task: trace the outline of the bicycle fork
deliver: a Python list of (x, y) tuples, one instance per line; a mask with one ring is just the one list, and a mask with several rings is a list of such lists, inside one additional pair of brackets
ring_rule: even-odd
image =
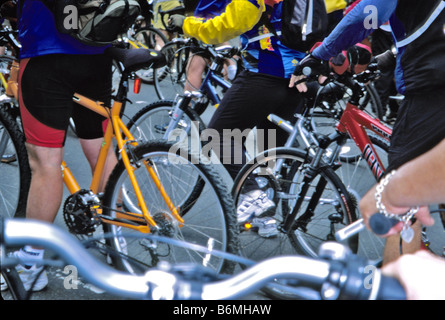
[(296, 197), (296, 202), (291, 212), (286, 216), (282, 225), (282, 229), (287, 232), (291, 230), (291, 228), (296, 228), (301, 227), (305, 229), (313, 215), (315, 206), (318, 202), (321, 196), (321, 193), (326, 185), (326, 180), (322, 178), (318, 183), (315, 194), (311, 198), (310, 202), (305, 212), (299, 217), (296, 222), (295, 219), (300, 209), (308, 191), (311, 183), (314, 179), (318, 171), (317, 168), (319, 166), (323, 152), (318, 149), (317, 153), (307, 168), (304, 169), (304, 173), (303, 180), (300, 185), (300, 189)]
[(329, 218), (331, 224), (330, 233), (327, 240), (331, 240), (335, 239), (335, 230), (334, 225), (342, 221), (343, 215), (338, 210), (338, 201), (321, 199), (321, 196), (327, 185), (327, 181), (322, 175), (320, 178), (310, 199), (305, 211), (296, 219), (297, 215), (300, 211), (303, 201), (307, 198), (307, 194), (310, 186), (313, 181), (320, 172), (319, 168), (323, 165), (322, 159), (326, 149), (320, 148), (316, 149), (316, 153), (310, 164), (304, 169), (304, 173), (303, 180), (300, 185), (300, 189), (296, 197), (296, 201), (290, 213), (285, 218), (281, 227), (284, 232), (288, 232), (299, 228), (306, 232), (307, 230), (307, 226), (311, 221), (314, 216), (316, 206), (320, 203), (334, 206), (336, 208), (336, 212), (330, 215)]
[[(202, 94), (196, 91), (192, 92), (186, 91), (183, 96), (183, 97), (179, 99), (172, 111), (171, 118), (165, 133), (164, 134), (163, 139), (168, 140), (170, 136), (174, 129), (178, 128), (186, 109), (189, 107), (190, 102), (194, 99), (200, 99), (202, 96)], [(191, 124), (185, 130), (188, 136), (191, 129)]]

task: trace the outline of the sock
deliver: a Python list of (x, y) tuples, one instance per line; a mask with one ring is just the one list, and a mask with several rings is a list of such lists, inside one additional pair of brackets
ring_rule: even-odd
[[(27, 261), (28, 262), (24, 263), (24, 267), (28, 269), (35, 265), (38, 261), (43, 259), (44, 253), (44, 249), (37, 249), (28, 245), (18, 251), (18, 257)], [(34, 263), (32, 262), (35, 261)]]

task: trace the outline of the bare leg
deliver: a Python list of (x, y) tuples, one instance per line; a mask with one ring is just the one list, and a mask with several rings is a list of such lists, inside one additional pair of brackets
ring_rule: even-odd
[[(89, 140), (85, 139), (79, 139), (81, 146), (86, 157), (90, 165), (92, 173), (96, 166), (96, 165), (101, 146), (104, 138), (99, 138), (97, 139), (93, 139)], [(105, 188), (108, 178), (117, 163), (117, 159), (113, 149), (112, 145), (109, 149), (106, 163), (104, 167), (104, 170), (101, 181), (98, 191), (103, 192)]]
[(63, 158), (64, 148), (53, 148), (43, 147), (27, 144), (27, 147), (32, 175), (26, 214), (27, 218), (41, 220), (52, 223), (56, 216), (62, 200), (63, 190), (63, 183), (61, 171), (61, 163)]
[(188, 63), (186, 73), (187, 71), (187, 80), (184, 87), (184, 91), (194, 91), (199, 90), (202, 82), (202, 76), (204, 72), (206, 64), (205, 60), (201, 56), (193, 55), (191, 59), (190, 58)]
[[(385, 247), (383, 259), (383, 265), (394, 261), (401, 256), (400, 247), (400, 235), (396, 235), (388, 237)], [(415, 235), (413, 239), (410, 243), (402, 242), (402, 254), (411, 254), (421, 249), (421, 223), (418, 222), (411, 226), (415, 232)]]

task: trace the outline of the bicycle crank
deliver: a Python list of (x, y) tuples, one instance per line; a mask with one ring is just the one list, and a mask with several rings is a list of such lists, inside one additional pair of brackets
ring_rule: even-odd
[(64, 220), (70, 232), (76, 235), (91, 235), (101, 223), (100, 217), (98, 216), (101, 212), (101, 205), (98, 196), (88, 190), (83, 189), (69, 196), (66, 200), (63, 207), (63, 214)]

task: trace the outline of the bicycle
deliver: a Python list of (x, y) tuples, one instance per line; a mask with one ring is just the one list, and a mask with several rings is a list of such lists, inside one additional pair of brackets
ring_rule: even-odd
[[(161, 66), (166, 63), (164, 57), (156, 51), (142, 49), (132, 50), (117, 48), (109, 48), (105, 53), (124, 66), (117, 94), (114, 97), (113, 105), (109, 108), (101, 102), (92, 100), (77, 93), (73, 95), (73, 101), (103, 116), (108, 119), (103, 141), (89, 189), (81, 189), (65, 161), (62, 164), (63, 181), (71, 195), (63, 203), (63, 217), (69, 231), (83, 239), (102, 232), (110, 233), (114, 236), (105, 243), (120, 254), (111, 256), (113, 264), (118, 268), (134, 273), (157, 264), (159, 260), (168, 259), (175, 261), (189, 261), (200, 257), (192, 251), (173, 251), (167, 246), (159, 246), (156, 242), (144, 241), (136, 241), (130, 236), (124, 236), (125, 232), (161, 234), (170, 237), (202, 243), (207, 243), (211, 237), (215, 247), (233, 253), (236, 249), (236, 233), (233, 203), (228, 192), (213, 168), (198, 161), (186, 151), (171, 152), (173, 144), (163, 141), (154, 141), (150, 143), (141, 143), (135, 139), (121, 119), (127, 95), (129, 79), (135, 71), (145, 67)], [(99, 194), (98, 190), (109, 148), (113, 146), (113, 141), (117, 143), (120, 159), (110, 176), (104, 194)], [(233, 266), (226, 261), (212, 257), (208, 263), (219, 272), (230, 272)], [(196, 183), (199, 179), (201, 188), (196, 189)]]
[[(207, 69), (214, 69), (208, 70), (203, 79), (200, 90), (203, 89), (202, 84), (206, 81), (207, 87), (213, 80), (212, 88), (213, 86), (212, 95), (209, 99), (214, 105), (218, 105), (221, 98), (221, 94), (230, 87), (230, 82), (224, 80), (222, 73), (224, 65), (224, 61), (215, 61), (216, 55), (215, 50), (221, 52), (224, 50), (230, 50), (232, 46), (221, 46), (217, 47), (205, 44), (193, 38), (184, 38), (182, 37), (173, 39), (164, 46), (161, 51), (167, 58), (167, 65), (168, 71), (166, 77), (162, 78), (155, 76), (154, 83), (156, 92), (161, 100), (172, 100), (178, 95), (183, 94), (185, 84), (187, 80), (187, 69), (190, 59), (195, 55), (203, 56), (207, 61)], [(225, 59), (235, 59), (234, 55), (239, 57), (240, 51), (238, 51), (226, 56)], [(241, 59), (236, 59), (238, 73), (242, 68)], [(219, 97), (214, 96), (219, 92)], [(212, 78), (207, 79), (208, 75)], [(204, 110), (201, 110), (197, 113), (200, 113)], [(209, 87), (204, 89), (210, 90)], [(222, 83), (221, 79), (226, 83)], [(214, 66), (215, 63), (218, 65)]]
[[(261, 289), (275, 279), (286, 279), (292, 283), (293, 291), (298, 299), (328, 300), (345, 299), (405, 299), (405, 293), (399, 282), (394, 279), (382, 275), (379, 269), (370, 266), (368, 261), (351, 253), (347, 248), (337, 243), (326, 243), (320, 250), (320, 258), (315, 259), (301, 256), (275, 257), (259, 263), (255, 263), (224, 252), (219, 252), (205, 247), (197, 248), (193, 245), (195, 250), (200, 250), (205, 254), (217, 254), (250, 264), (250, 268), (228, 278), (217, 274), (213, 270), (198, 264), (174, 264), (164, 263), (157, 268), (149, 270), (144, 274), (137, 275), (120, 272), (100, 262), (70, 235), (53, 225), (41, 222), (0, 219), (0, 240), (2, 248), (21, 245), (29, 243), (51, 249), (66, 263), (76, 266), (80, 274), (90, 283), (110, 293), (132, 299), (167, 300), (216, 300), (241, 298), (247, 294)], [(13, 267), (21, 261), (2, 255), (1, 270), (7, 281), (13, 296), (18, 299), (26, 299), (27, 295)], [(190, 244), (180, 242), (185, 246)]]
[[(138, 49), (151, 49), (159, 51), (162, 47), (162, 45), (168, 42), (166, 35), (160, 30), (156, 28), (152, 25), (153, 17), (153, 1), (148, 1), (148, 12), (145, 13), (145, 17), (139, 16), (133, 25), (129, 29), (126, 34), (122, 35), (121, 39), (120, 39), (123, 44), (127, 44), (127, 48)], [(149, 84), (153, 84), (153, 74), (152, 76), (153, 69), (142, 68), (144, 69), (136, 71), (136, 75), (145, 83)], [(164, 67), (160, 71), (161, 75), (166, 72)]]
[[(352, 190), (337, 174), (340, 167), (347, 165), (358, 166), (359, 162), (355, 155), (345, 165), (338, 161), (342, 149), (348, 138), (352, 138), (359, 148), (367, 165), (373, 174), (374, 182), (382, 175), (385, 167), (376, 150), (376, 146), (386, 152), (392, 129), (379, 120), (371, 116), (357, 107), (364, 94), (363, 85), (377, 68), (373, 63), (368, 71), (353, 78), (346, 76), (335, 77), (335, 80), (353, 90), (345, 109), (329, 109), (324, 104), (320, 104), (330, 116), (334, 116), (338, 121), (335, 131), (324, 134), (313, 131), (311, 119), (300, 118), (294, 126), (276, 116), (269, 119), (290, 134), (286, 147), (265, 151), (245, 165), (235, 180), (232, 192), (236, 205), (240, 205), (240, 196), (255, 188), (264, 190), (277, 205), (277, 209), (273, 216), (279, 235), (270, 239), (259, 236), (252, 224), (242, 225), (240, 233), (240, 245), (246, 257), (256, 260), (275, 255), (282, 255), (297, 252), (301, 252), (313, 257), (317, 256), (317, 250), (321, 243), (335, 239), (335, 233), (341, 228), (355, 221), (358, 217), (356, 209), (360, 193), (369, 190)], [(356, 253), (368, 254), (368, 258), (378, 264), (383, 246), (379, 238), (372, 235), (361, 234), (348, 240), (351, 250)], [(308, 145), (305, 151), (293, 147), (297, 136), (301, 136)], [(333, 87), (327, 86), (318, 92), (329, 91)], [(315, 97), (314, 105), (319, 106)], [(372, 247), (364, 248), (365, 244)], [(310, 127), (303, 127), (304, 123)]]

